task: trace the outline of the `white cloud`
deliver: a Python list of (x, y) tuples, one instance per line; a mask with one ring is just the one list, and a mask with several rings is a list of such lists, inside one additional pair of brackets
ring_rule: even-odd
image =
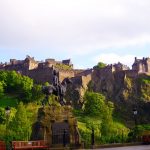
[[(108, 53), (110, 54), (102, 54), (98, 56), (97, 56), (92, 60), (96, 63), (101, 62), (103, 62), (107, 64), (114, 64), (120, 62), (124, 64), (129, 66), (131, 69), (131, 67), (134, 62), (134, 60), (135, 56), (133, 55), (119, 55), (112, 53)], [(143, 58), (139, 56), (138, 56), (138, 58)]]
[[(11, 59), (11, 56), (19, 58), (21, 54), (25, 56), (27, 54), (31, 55), (39, 59), (45, 59), (45, 57), (53, 57), (58, 56), (58, 59), (73, 58), (76, 63), (75, 68), (83, 68), (88, 65), (92, 66), (101, 61), (105, 63), (116, 63), (119, 61), (129, 66), (133, 63), (135, 55), (140, 57), (142, 53), (138, 54), (134, 49), (135, 52), (128, 51), (124, 52), (124, 55), (121, 55), (121, 48), (124, 49), (129, 46), (134, 46), (136, 47), (150, 43), (150, 2), (149, 0), (0, 0), (0, 51), (4, 58), (4, 53), (3, 48), (10, 49), (11, 53), (6, 51)], [(109, 48), (114, 49), (119, 48), (120, 51), (111, 51), (108, 55)], [(93, 62), (90, 61), (94, 54), (101, 54), (93, 58)], [(143, 53), (145, 57), (144, 49), (142, 49)]]
[(35, 48), (45, 48), (54, 49), (57, 51), (71, 52), (71, 54), (77, 55), (82, 54), (89, 53), (96, 49), (99, 49), (113, 47), (119, 47), (133, 45), (138, 45), (148, 43), (150, 43), (150, 20), (149, 16), (150, 12), (150, 1), (148, 0), (89, 0), (43, 0), (0, 0), (0, 22), (1, 20), (0, 29), (0, 46), (7, 47), (14, 47), (22, 49), (27, 48), (31, 49)]

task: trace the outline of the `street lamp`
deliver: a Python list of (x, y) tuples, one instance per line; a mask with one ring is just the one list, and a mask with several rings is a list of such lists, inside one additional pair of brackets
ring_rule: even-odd
[(66, 138), (66, 134), (67, 134), (65, 129), (64, 128), (63, 135), (63, 146), (66, 147), (66, 142), (67, 144)]
[(134, 108), (133, 111), (134, 119), (135, 123), (135, 127), (137, 124), (137, 116), (138, 112), (136, 108)]
[(137, 108), (133, 108), (133, 112), (135, 124), (134, 134), (135, 138), (134, 136), (135, 140), (136, 140), (138, 134), (137, 121), (137, 115), (138, 113)]
[(94, 128), (92, 128), (91, 139), (92, 150), (94, 147), (95, 141)]

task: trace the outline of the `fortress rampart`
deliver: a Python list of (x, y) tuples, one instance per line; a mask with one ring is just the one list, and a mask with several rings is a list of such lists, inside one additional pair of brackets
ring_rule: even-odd
[[(47, 59), (43, 62), (44, 61), (37, 61), (33, 58), (35, 57), (25, 56), (27, 57), (23, 60), (10, 59), (10, 62), (4, 63), (0, 63), (0, 70), (14, 70), (24, 75), (26, 75), (32, 78), (38, 83), (43, 83), (47, 82), (52, 83), (53, 70), (55, 69), (60, 73), (58, 73), (60, 82), (61, 80), (62, 82), (64, 78), (73, 78), (77, 81), (76, 83), (80, 82), (82, 84), (85, 77), (87, 80), (88, 75), (91, 76), (93, 72), (93, 69), (85, 69), (87, 70), (81, 69), (73, 69), (73, 64), (72, 64), (70, 59), (59, 61), (54, 60), (56, 59)], [(132, 67), (131, 71), (127, 66), (122, 64), (119, 62), (116, 64), (107, 65), (106, 67), (98, 69), (97, 72), (97, 76), (105, 77), (110, 78), (108, 77), (115, 73), (115, 77), (119, 77), (120, 76), (122, 78), (126, 76), (127, 77), (134, 78), (138, 76), (138, 74), (142, 74), (142, 73), (146, 74), (150, 74), (150, 58), (146, 58), (140, 59), (135, 58), (135, 60), (132, 66)], [(64, 69), (63, 67), (64, 64)]]

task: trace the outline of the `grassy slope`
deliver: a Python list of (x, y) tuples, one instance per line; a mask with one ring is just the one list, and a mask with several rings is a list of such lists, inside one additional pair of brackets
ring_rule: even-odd
[(15, 107), (17, 106), (18, 102), (19, 101), (15, 98), (10, 96), (4, 96), (0, 98), (0, 107), (1, 107), (5, 108), (6, 106)]

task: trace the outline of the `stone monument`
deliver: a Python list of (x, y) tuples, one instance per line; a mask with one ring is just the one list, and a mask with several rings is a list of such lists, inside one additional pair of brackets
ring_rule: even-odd
[[(43, 91), (46, 96), (45, 97), (43, 104), (44, 107), (39, 108), (37, 120), (33, 126), (32, 134), (31, 136), (31, 140), (44, 140), (49, 147), (65, 147), (67, 146), (72, 147), (76, 147), (80, 146), (80, 141), (76, 118), (73, 116), (72, 111), (72, 107), (70, 106), (65, 105), (64, 99), (63, 98), (65, 90), (66, 85), (67, 81), (68, 83), (71, 82), (67, 79), (64, 83), (62, 82), (60, 86), (60, 83), (57, 77), (56, 72), (54, 72), (54, 81), (52, 86), (48, 86), (43, 88)], [(59, 102), (62, 105), (58, 106), (54, 106), (50, 105), (49, 106), (45, 106), (45, 102), (48, 100), (48, 96), (52, 94), (56, 94), (54, 95), (58, 96)]]

